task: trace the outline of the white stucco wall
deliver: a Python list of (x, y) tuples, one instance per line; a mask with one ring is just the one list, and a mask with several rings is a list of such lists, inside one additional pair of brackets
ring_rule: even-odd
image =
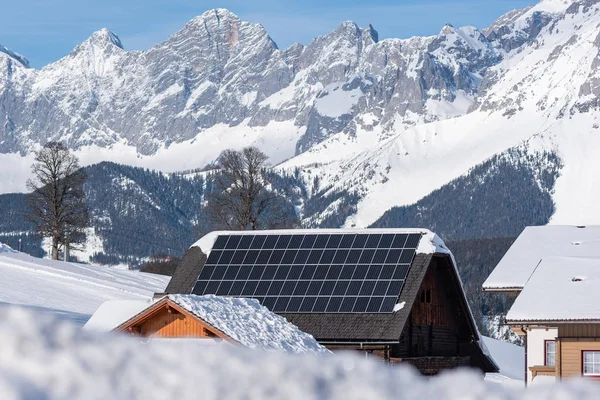
[(532, 328), (527, 333), (527, 374), (528, 378), (526, 382), (531, 383), (532, 379), (532, 374), (528, 367), (544, 365), (544, 357), (545, 349), (544, 340), (553, 340), (557, 337), (558, 333), (556, 328)]

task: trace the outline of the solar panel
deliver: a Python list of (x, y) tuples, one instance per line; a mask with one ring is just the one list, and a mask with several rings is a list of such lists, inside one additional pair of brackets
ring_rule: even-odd
[(282, 313), (391, 313), (401, 292), (421, 237), (420, 233), (373, 233), (307, 234), (294, 232), (289, 234), (220, 235), (215, 242), (193, 291), (194, 295), (215, 294), (225, 296), (255, 298), (272, 311)]

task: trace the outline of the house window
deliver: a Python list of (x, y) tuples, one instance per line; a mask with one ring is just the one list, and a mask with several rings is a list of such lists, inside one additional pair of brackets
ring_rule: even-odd
[(556, 360), (556, 342), (553, 340), (546, 340), (545, 343), (545, 361), (544, 365), (547, 366), (555, 366)]
[(425, 289), (421, 291), (420, 297), (420, 301), (423, 303), (431, 303), (431, 290), (429, 289)]
[(583, 376), (600, 376), (600, 351), (583, 351)]

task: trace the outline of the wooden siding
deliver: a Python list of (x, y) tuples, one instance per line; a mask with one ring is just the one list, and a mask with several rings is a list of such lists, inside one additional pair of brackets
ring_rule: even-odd
[(459, 324), (460, 314), (455, 293), (451, 288), (446, 276), (441, 269), (441, 265), (437, 263), (432, 263), (423, 280), (415, 300), (406, 326), (400, 338), (399, 344), (392, 347), (391, 356), (399, 358), (413, 357), (450, 356), (455, 356), (460, 353), (459, 332)]
[(116, 332), (127, 332), (136, 336), (146, 337), (179, 338), (220, 338), (229, 341), (234, 341), (222, 332), (169, 300), (161, 300), (148, 308), (129, 321), (120, 326), (115, 329)]
[(140, 335), (144, 337), (184, 337), (207, 338), (217, 336), (210, 328), (199, 321), (185, 314), (169, 312), (165, 308), (138, 325), (140, 331)]
[(456, 331), (456, 316), (452, 314), (451, 305), (443, 285), (436, 273), (435, 268), (430, 268), (422, 282), (421, 287), (414, 304), (411, 315), (411, 322), (415, 325), (430, 325), (447, 328), (452, 331)]
[(557, 375), (562, 378), (581, 377), (582, 375), (582, 351), (586, 350), (595, 351), (600, 351), (600, 338), (559, 338), (557, 341)]
[(600, 338), (600, 324), (568, 324), (564, 325), (558, 325), (558, 337), (565, 338)]

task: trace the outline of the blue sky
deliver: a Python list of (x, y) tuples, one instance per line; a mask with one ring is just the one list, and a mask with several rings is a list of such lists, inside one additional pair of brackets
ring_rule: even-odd
[(118, 35), (126, 49), (145, 49), (167, 38), (182, 27), (187, 21), (209, 9), (220, 7), (229, 9), (247, 21), (261, 23), (282, 49), (294, 42), (306, 44), (313, 38), (333, 30), (343, 21), (352, 20), (365, 27), (370, 22), (380, 34), (380, 38), (393, 37), (403, 38), (418, 35), (429, 35), (437, 33), (446, 22), (456, 26), (469, 25), (485, 27), (502, 14), (513, 9), (535, 4), (537, 0), (375, 0), (369, 1), (343, 0), (304, 0), (300, 1), (278, 0), (226, 0), (220, 1), (162, 0), (22, 0), (8, 2), (2, 5), (2, 22), (0, 26), (0, 44), (26, 56), (34, 67), (38, 68), (69, 53), (71, 49), (84, 40), (94, 31), (106, 27)]

